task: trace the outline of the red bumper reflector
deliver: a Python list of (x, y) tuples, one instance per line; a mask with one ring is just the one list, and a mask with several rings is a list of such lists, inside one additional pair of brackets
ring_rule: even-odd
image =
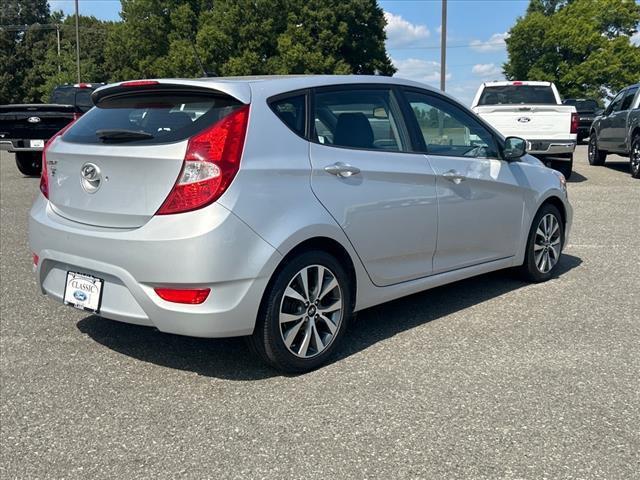
[(161, 288), (154, 288), (155, 291), (158, 296), (164, 300), (175, 303), (190, 304), (202, 304), (207, 298), (210, 292), (210, 288), (200, 289), (183, 289)]
[(39, 260), (39, 256), (37, 254), (33, 253), (33, 264), (34, 266), (38, 266)]

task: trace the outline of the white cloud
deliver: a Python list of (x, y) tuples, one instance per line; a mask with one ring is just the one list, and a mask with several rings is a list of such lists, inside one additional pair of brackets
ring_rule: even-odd
[(640, 46), (640, 30), (633, 35), (630, 38), (631, 43), (637, 46)]
[(407, 46), (425, 40), (430, 36), (430, 32), (426, 26), (413, 24), (404, 19), (403, 17), (389, 12), (384, 13), (387, 24), (386, 27), (387, 41), (388, 47), (394, 47)]
[[(437, 83), (440, 79), (440, 63), (435, 61), (431, 61), (413, 58), (409, 58), (402, 60), (396, 60), (392, 59), (393, 64), (397, 69), (395, 76), (426, 83)], [(451, 74), (446, 72), (446, 78), (447, 80), (451, 78)]]
[(502, 72), (500, 68), (493, 63), (488, 63), (486, 64), (477, 64), (472, 67), (472, 73), (480, 77), (494, 77), (492, 78), (502, 77)]
[(496, 33), (491, 36), (487, 41), (475, 40), (471, 41), (471, 47), (475, 50), (481, 52), (491, 52), (503, 50), (506, 46), (505, 40), (509, 37), (509, 34), (505, 32), (506, 33)]

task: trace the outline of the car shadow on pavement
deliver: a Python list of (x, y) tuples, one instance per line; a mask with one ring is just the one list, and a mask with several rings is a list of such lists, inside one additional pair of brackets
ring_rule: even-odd
[[(232, 380), (258, 380), (280, 375), (280, 373), (266, 366), (250, 352), (242, 338), (218, 339), (205, 339), (166, 334), (152, 328), (127, 324), (90, 315), (78, 322), (77, 328), (97, 342), (119, 353), (147, 362), (169, 368), (193, 372), (200, 375)], [(359, 312), (356, 321), (352, 323), (338, 354), (331, 360), (331, 364), (405, 331), (526, 286), (530, 284), (519, 279), (511, 271), (499, 271), (457, 282), (396, 300)], [(563, 254), (556, 276), (560, 276), (581, 264), (581, 259), (571, 255)]]
[(604, 165), (604, 166), (610, 169), (625, 173), (630, 173), (630, 164), (629, 160), (625, 159), (620, 160), (616, 161), (617, 160), (610, 160), (608, 158)]
[(571, 174), (570, 178), (566, 181), (569, 183), (579, 183), (583, 182), (587, 180), (587, 177), (586, 177), (579, 173), (574, 170)]

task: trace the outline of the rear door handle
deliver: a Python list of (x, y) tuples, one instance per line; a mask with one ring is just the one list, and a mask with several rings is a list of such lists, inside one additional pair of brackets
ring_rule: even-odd
[(450, 170), (442, 174), (442, 177), (454, 183), (455, 184), (459, 184), (466, 179), (466, 177), (455, 170)]
[(362, 171), (360, 169), (354, 166), (341, 162), (337, 162), (333, 164), (325, 167), (325, 171), (330, 174), (345, 178), (354, 175), (358, 174)]

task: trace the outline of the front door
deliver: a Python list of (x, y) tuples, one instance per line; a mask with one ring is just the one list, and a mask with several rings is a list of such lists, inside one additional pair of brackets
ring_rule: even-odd
[(357, 252), (374, 284), (384, 286), (423, 277), (432, 273), (432, 261), (436, 246), (437, 217), (436, 180), (433, 171), (423, 154), (409, 153), (409, 136), (392, 89), (382, 86), (355, 86), (316, 89), (313, 100), (313, 126), (310, 156), (312, 167), (312, 189), (318, 198), (342, 228)]
[(419, 132), (418, 137), (424, 140), (423, 148), (430, 163), (437, 176), (438, 216), (438, 228), (437, 249), (434, 259), (434, 273), (449, 271), (494, 260), (513, 257), (523, 240), (522, 229), (524, 201), (523, 190), (518, 181), (520, 165), (500, 160), (494, 136), (472, 115), (439, 94), (413, 89), (404, 89), (408, 110), (414, 121), (413, 128)]

